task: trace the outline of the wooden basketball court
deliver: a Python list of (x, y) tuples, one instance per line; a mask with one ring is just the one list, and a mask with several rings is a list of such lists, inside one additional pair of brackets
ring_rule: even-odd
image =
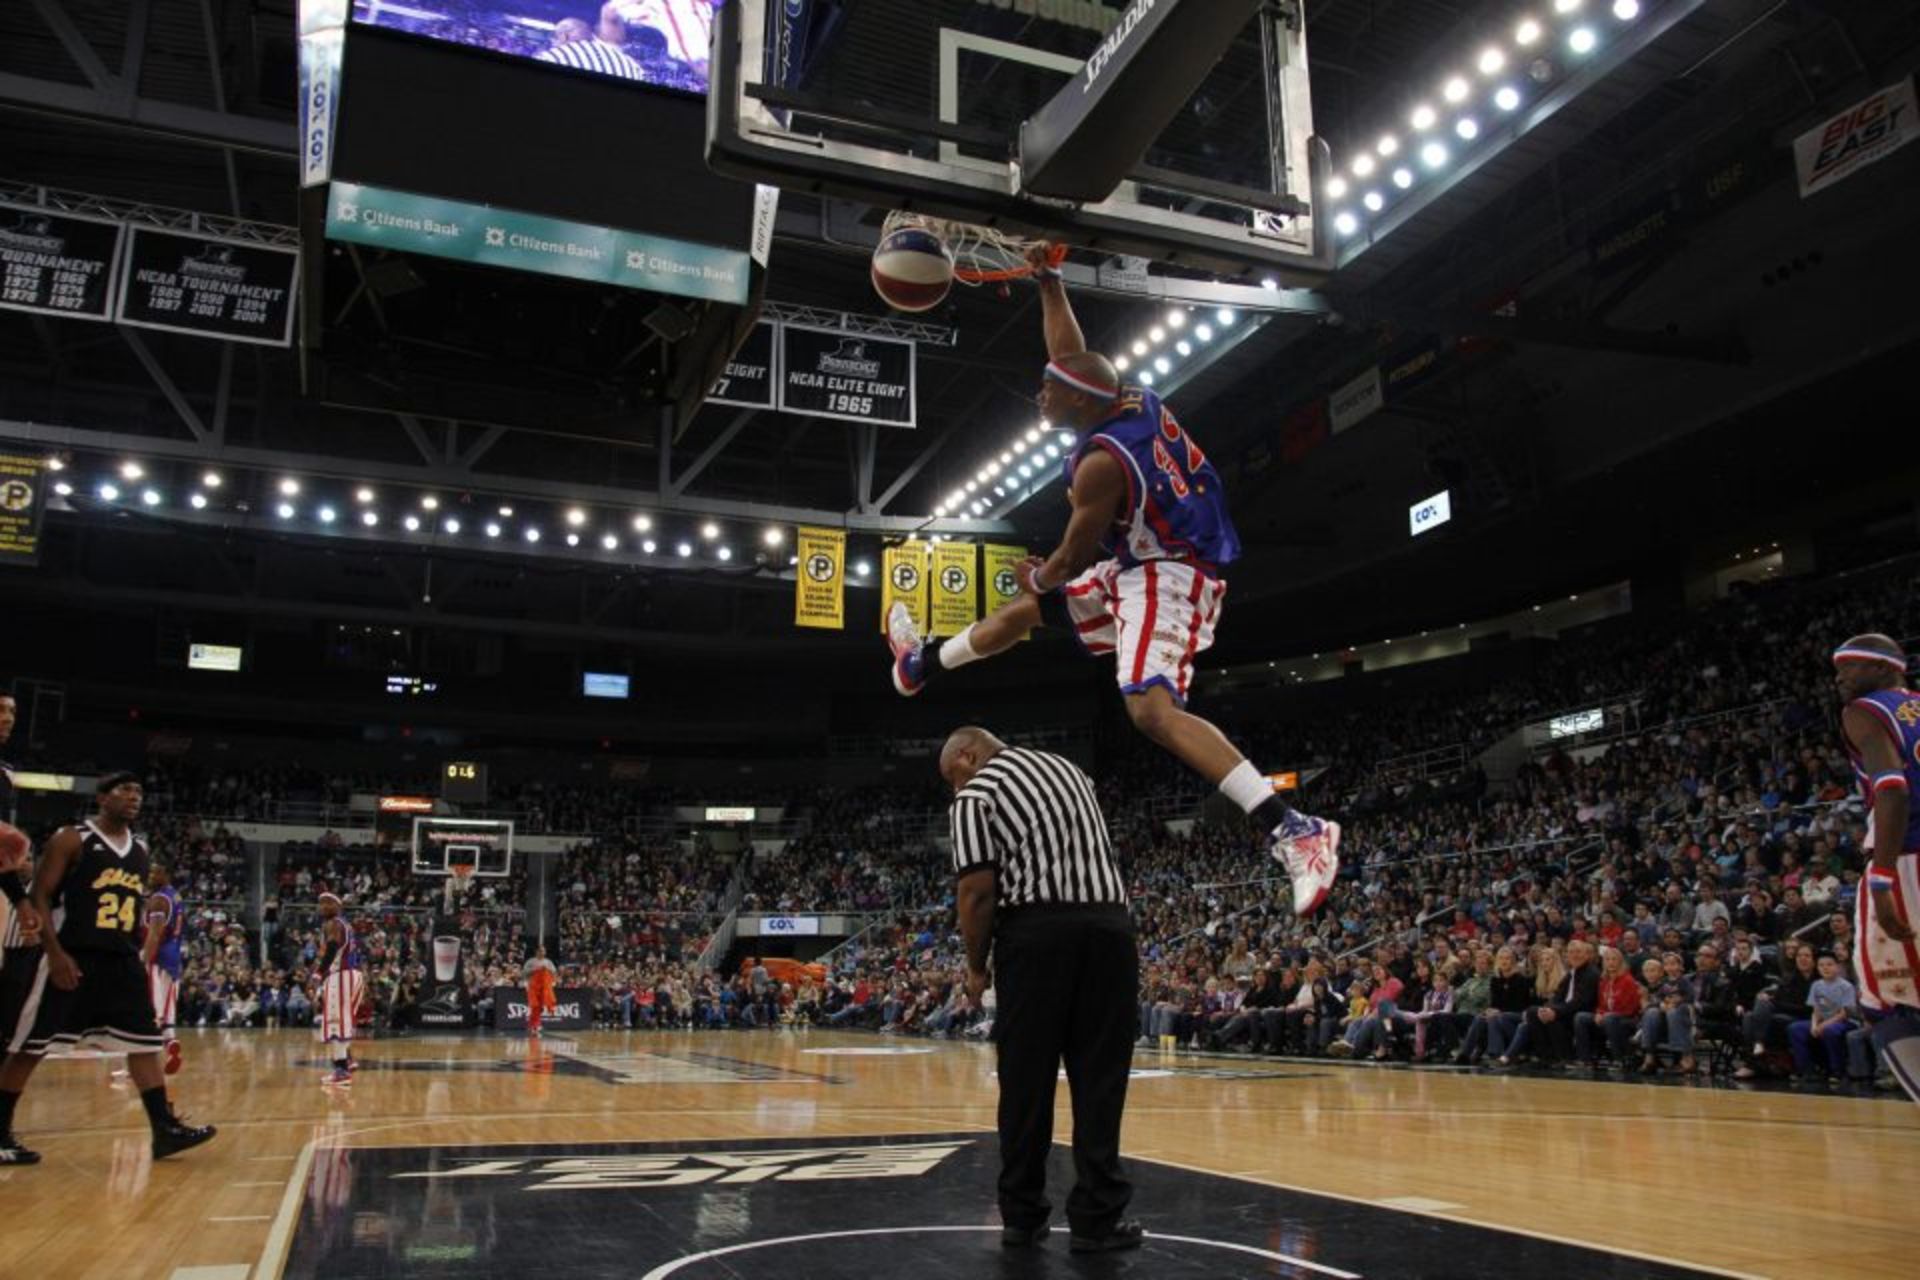
[[(17, 1129), (46, 1162), (0, 1173), (6, 1274), (239, 1280), (246, 1276), (499, 1275), (541, 1266), (552, 1276), (738, 1277), (793, 1274), (1072, 1275), (1095, 1265), (1068, 1255), (1063, 1235), (1021, 1255), (999, 1249), (992, 1182), (993, 1054), (986, 1046), (814, 1032), (578, 1033), (537, 1046), (501, 1037), (419, 1037), (366, 1042), (351, 1090), (323, 1090), (316, 1044), (302, 1032), (188, 1032), (186, 1068), (172, 1083), (179, 1108), (222, 1132), (211, 1146), (154, 1166), (137, 1100), (100, 1059), (49, 1062), (23, 1099)], [(1141, 1253), (1097, 1261), (1104, 1273), (1137, 1275), (1529, 1275), (1551, 1266), (1569, 1275), (1911, 1276), (1913, 1206), (1920, 1201), (1920, 1108), (1894, 1100), (1139, 1052), (1125, 1121), (1139, 1212), (1153, 1236)], [(1059, 1148), (1055, 1224), (1070, 1174)], [(1070, 1129), (1063, 1086), (1057, 1138)]]

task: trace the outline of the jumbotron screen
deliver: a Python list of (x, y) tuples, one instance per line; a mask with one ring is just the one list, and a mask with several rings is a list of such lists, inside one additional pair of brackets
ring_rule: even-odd
[(715, 6), (725, 0), (353, 0), (354, 22), (505, 54), (587, 73), (704, 95), (709, 85), (707, 60)]

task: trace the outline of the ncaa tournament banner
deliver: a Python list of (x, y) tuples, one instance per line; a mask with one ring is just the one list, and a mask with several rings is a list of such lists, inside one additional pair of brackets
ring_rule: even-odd
[(135, 226), (129, 231), (115, 319), (127, 325), (265, 345), (290, 346), (294, 316), (293, 300), (298, 268), (298, 250)]
[(931, 636), (953, 636), (979, 618), (979, 597), (976, 580), (977, 549), (975, 544), (943, 541), (932, 544), (930, 582), (931, 604), (931, 626), (927, 634)]
[(35, 207), (0, 204), (0, 308), (100, 321), (110, 321), (125, 228), (119, 223), (53, 212)]
[(45, 503), (44, 456), (0, 453), (0, 565), (35, 565), (38, 560), (38, 545)]
[(325, 238), (516, 270), (741, 305), (747, 301), (751, 259), (747, 253), (488, 206), (337, 181), (329, 186)]
[(1011, 601), (1020, 594), (1016, 568), (1027, 555), (1026, 548), (989, 543), (982, 547), (982, 574), (985, 611), (990, 612)]
[(1911, 77), (1872, 95), (1796, 138), (1793, 148), (1802, 199), (1834, 185), (1861, 169), (1881, 160), (1914, 139), (1916, 127), (1914, 82)]
[[(589, 988), (564, 986), (555, 988), (555, 1009), (542, 1018), (542, 1029), (558, 1031), (589, 1029), (591, 1020), (591, 1002)], [(522, 986), (496, 986), (493, 990), (493, 1028), (502, 1031), (522, 1031), (527, 1028), (529, 1008), (526, 988)]]
[(775, 325), (764, 321), (755, 324), (747, 338), (729, 360), (722, 376), (716, 381), (707, 402), (761, 409), (773, 409), (775, 400)]
[(887, 630), (887, 618), (895, 601), (906, 603), (920, 635), (927, 636), (929, 625), (928, 557), (929, 543), (908, 541), (896, 546), (887, 548), (884, 555), (884, 575), (879, 624), (883, 635)]
[(908, 340), (887, 339), (839, 331), (784, 325), (780, 327), (780, 405), (782, 411), (881, 425), (910, 428), (915, 426), (915, 344)]
[(796, 534), (796, 587), (795, 622), (796, 626), (839, 630), (844, 629), (844, 580), (846, 532), (802, 525)]

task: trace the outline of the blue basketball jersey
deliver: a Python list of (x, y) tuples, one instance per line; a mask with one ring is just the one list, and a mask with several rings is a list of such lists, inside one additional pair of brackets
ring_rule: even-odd
[(1116, 522), (1104, 546), (1124, 567), (1165, 560), (1184, 562), (1211, 574), (1240, 556), (1240, 541), (1228, 513), (1224, 485), (1216, 469), (1156, 394), (1142, 387), (1127, 384), (1116, 401), (1115, 412), (1077, 443), (1065, 463), (1065, 477), (1070, 487), (1077, 462), (1094, 448), (1106, 451), (1121, 464), (1129, 490), (1127, 514)]
[(167, 904), (167, 917), (162, 926), (161, 940), (155, 955), (155, 966), (177, 979), (181, 976), (183, 965), (184, 919), (177, 890), (169, 885), (154, 891), (155, 896), (163, 897)]
[(332, 957), (326, 972), (330, 974), (345, 971), (357, 971), (361, 966), (361, 960), (353, 927), (343, 915), (338, 918), (343, 930), (342, 944)]
[[(1847, 705), (1867, 711), (1890, 735), (1899, 753), (1911, 796), (1920, 802), (1920, 692), (1902, 688), (1873, 691)], [(1907, 829), (1898, 850), (1902, 852), (1920, 851), (1920, 803), (1910, 803)], [(1871, 779), (1850, 741), (1848, 750), (1870, 814), (1874, 800)], [(1883, 834), (1875, 832), (1876, 840)]]

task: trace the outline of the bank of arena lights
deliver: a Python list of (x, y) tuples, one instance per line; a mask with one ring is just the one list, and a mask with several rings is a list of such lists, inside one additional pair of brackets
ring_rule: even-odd
[[(1592, 8), (1606, 10), (1598, 16), (1586, 12), (1586, 0), (1539, 0), (1540, 11), (1517, 18), (1508, 39), (1485, 44), (1472, 57), (1473, 75), (1460, 70), (1441, 76), (1433, 90), (1434, 98), (1414, 104), (1404, 120), (1415, 136), (1410, 145), (1421, 163), (1418, 169), (1406, 164), (1391, 170), (1390, 186), (1373, 180), (1383, 160), (1401, 150), (1401, 139), (1391, 130), (1381, 132), (1372, 145), (1336, 162), (1337, 173), (1324, 185), (1324, 197), (1334, 204), (1330, 221), (1337, 240), (1350, 240), (1425, 181), (1436, 179), (1474, 145), (1496, 145), (1502, 131), (1484, 118), (1489, 107), (1494, 117), (1510, 115), (1566, 73), (1569, 63), (1585, 58), (1603, 43), (1606, 13), (1618, 24), (1637, 20), (1645, 7), (1642, 0), (1593, 0)], [(1458, 143), (1458, 152), (1439, 141), (1421, 137), (1441, 128)]]

